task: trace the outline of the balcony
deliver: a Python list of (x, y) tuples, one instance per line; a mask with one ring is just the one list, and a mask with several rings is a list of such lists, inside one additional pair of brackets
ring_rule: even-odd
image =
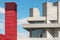
[(24, 29), (25, 28), (59, 28), (60, 27), (60, 23), (50, 23), (46, 24), (48, 23), (43, 23), (39, 24), (35, 23), (37, 24), (24, 24), (22, 25)]

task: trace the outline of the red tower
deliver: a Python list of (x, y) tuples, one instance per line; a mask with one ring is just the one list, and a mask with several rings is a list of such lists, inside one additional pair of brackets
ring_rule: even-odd
[(9, 37), (9, 40), (17, 40), (17, 7), (16, 3), (12, 2), (7, 2), (9, 3), (5, 3), (5, 35), (8, 39)]

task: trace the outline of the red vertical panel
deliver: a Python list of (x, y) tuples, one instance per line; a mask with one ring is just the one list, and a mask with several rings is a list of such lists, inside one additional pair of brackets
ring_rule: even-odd
[(6, 39), (5, 35), (1, 34), (0, 35), (0, 40), (6, 40)]
[(17, 6), (16, 8), (17, 5), (13, 2), (8, 2), (10, 3), (5, 3), (5, 31), (6, 37), (10, 38), (8, 39), (11, 40), (17, 40)]

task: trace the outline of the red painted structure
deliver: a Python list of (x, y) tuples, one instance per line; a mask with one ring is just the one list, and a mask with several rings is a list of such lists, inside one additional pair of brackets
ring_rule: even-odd
[(6, 39), (5, 35), (1, 34), (0, 35), (0, 40), (5, 40)]
[[(5, 35), (3, 36), (4, 35), (0, 35), (0, 39), (3, 40), (1, 39), (5, 40), (17, 40), (17, 7), (16, 3), (12, 2), (7, 2), (9, 3), (5, 3)], [(2, 37), (3, 38), (1, 38), (1, 37)]]
[(9, 2), (11, 3), (5, 3), (5, 31), (6, 37), (7, 37), (11, 40), (17, 40), (17, 8), (16, 10), (17, 5), (13, 2)]

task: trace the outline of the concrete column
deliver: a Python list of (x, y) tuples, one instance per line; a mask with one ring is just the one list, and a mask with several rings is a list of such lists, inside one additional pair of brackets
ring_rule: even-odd
[(42, 16), (47, 16), (47, 13), (48, 9), (46, 8), (50, 8), (53, 4), (50, 2), (46, 2), (44, 3), (43, 4), (43, 11)]
[(57, 6), (57, 12), (58, 16), (57, 14), (58, 18), (57, 16), (58, 20), (58, 23), (60, 23), (60, 2), (55, 2), (54, 5)]
[(43, 36), (41, 37), (46, 38), (47, 36), (46, 29), (43, 29)]
[(30, 34), (30, 37), (32, 37), (32, 30), (29, 30)]
[(58, 29), (58, 38), (60, 38), (60, 29)]
[(47, 38), (53, 38), (53, 30), (49, 29), (46, 30), (47, 34)]
[(58, 36), (58, 29), (54, 29), (54, 37), (57, 38)]
[(58, 23), (60, 23), (60, 2), (57, 2), (57, 6), (58, 14)]

